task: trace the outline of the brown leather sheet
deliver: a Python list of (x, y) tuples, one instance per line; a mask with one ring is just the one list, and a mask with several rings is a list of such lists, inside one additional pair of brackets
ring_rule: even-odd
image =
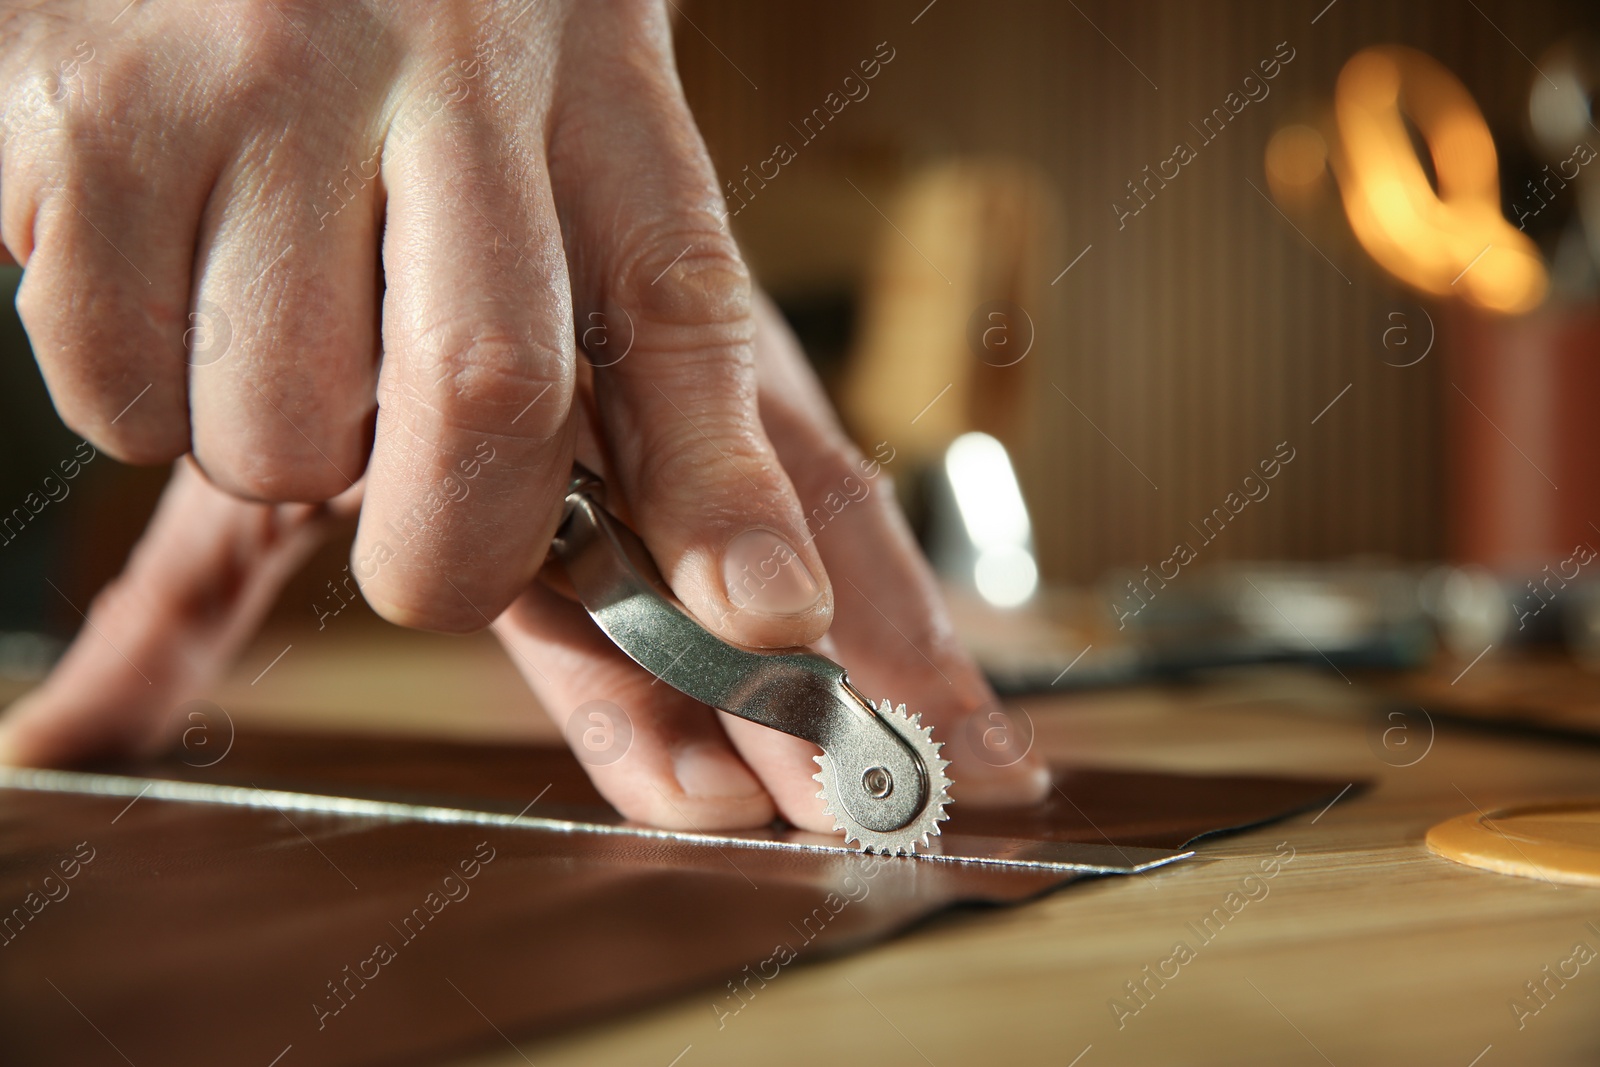
[[(275, 1064), (279, 1067), (424, 1062), (549, 1032), (698, 989), (726, 1020), (791, 966), (872, 944), (957, 904), (1014, 904), (1074, 880), (1057, 872), (497, 826), (463, 825), (157, 799), (0, 789), (0, 1062), (7, 1064)], [(534, 811), (546, 817), (614, 819), (568, 754), (548, 749), (409, 741), (241, 734), (225, 761), (201, 770), (174, 760), (115, 772), (348, 796), (424, 802), (515, 814), (542, 792)], [(1175, 848), (1208, 833), (1252, 825), (1331, 801), (1345, 782), (1066, 769), (1048, 806), (1014, 813), (954, 810), (946, 832)]]

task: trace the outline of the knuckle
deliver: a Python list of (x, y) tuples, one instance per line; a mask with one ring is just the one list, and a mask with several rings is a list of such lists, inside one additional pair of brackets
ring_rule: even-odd
[(126, 123), (120, 128), (112, 116), (126, 116), (137, 110), (136, 102), (149, 84), (149, 58), (136, 49), (96, 49), (86, 40), (73, 47), (61, 44), (48, 64), (35, 67), (24, 75), (5, 106), (8, 132), (22, 132), (55, 170), (72, 169), (84, 155), (120, 150), (131, 136)]
[(144, 96), (152, 86), (158, 83), (153, 54), (148, 49), (133, 47), (106, 47), (96, 50), (91, 44), (80, 76), (68, 82), (79, 90), (73, 95), (79, 105), (93, 105), (93, 118), (96, 125), (107, 125), (106, 116), (124, 114), (126, 106)]
[(275, 84), (282, 87), (284, 75), (304, 74), (306, 39), (280, 5), (270, 0), (231, 0), (218, 5), (209, 23), (213, 32), (213, 43), (221, 52), (231, 69), (247, 75), (235, 83), (240, 87), (258, 90)]
[(7, 101), (7, 111), (16, 118), (33, 120), (41, 125), (61, 125), (46, 121), (64, 115), (74, 95), (71, 91), (76, 79), (66, 78), (53, 60), (53, 52), (50, 61), (45, 61), (42, 55), (34, 57), (20, 74)]
[(69, 88), (53, 89), (49, 78), (36, 76), (23, 91), (20, 98), (9, 111), (7, 122), (8, 130), (21, 135), (19, 142), (29, 145), (29, 154), (40, 167), (40, 175), (51, 174), (50, 184), (72, 189), (81, 183), (81, 152), (93, 145), (102, 132), (102, 124), (81, 90)]
[[(313, 395), (317, 383), (306, 383), (304, 389), (266, 389), (248, 381), (228, 393), (239, 407), (212, 402), (221, 398), (209, 398), (197, 411), (194, 427), (195, 455), (208, 477), (216, 486), (241, 499), (278, 504), (299, 503), (320, 504), (341, 494), (364, 472), (367, 453), (364, 416), (353, 423), (335, 406), (323, 407)], [(332, 393), (325, 383), (319, 388)]]
[[(708, 219), (704, 227), (643, 233), (626, 243), (614, 274), (613, 298), (647, 324), (663, 331), (686, 331), (681, 343), (697, 347), (709, 343), (750, 343), (754, 336), (751, 276), (731, 237)], [(670, 347), (673, 340), (667, 335), (661, 342)]]
[(513, 338), (504, 334), (443, 330), (425, 336), (415, 345), (419, 358), (407, 374), (384, 375), (380, 380), (379, 406), (406, 409), (407, 416), (426, 424), (429, 420), (445, 428), (499, 436), (516, 436), (543, 440), (555, 436), (564, 426), (573, 388), (574, 354), (546, 343)]
[(197, 450), (197, 458), (213, 483), (233, 496), (248, 500), (272, 503), (307, 502), (319, 503), (335, 497), (349, 487), (349, 480), (332, 466), (332, 462), (307, 449), (307, 455), (299, 455), (292, 451), (293, 445), (284, 439), (284, 449), (269, 445), (265, 447), (230, 449), (223, 456), (203, 447)]

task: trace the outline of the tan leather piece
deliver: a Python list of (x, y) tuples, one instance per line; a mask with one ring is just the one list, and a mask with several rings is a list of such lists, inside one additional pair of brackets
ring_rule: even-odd
[(1426, 840), (1430, 850), (1448, 859), (1477, 868), (1550, 882), (1600, 887), (1600, 799), (1577, 802), (1522, 805), (1483, 815), (1475, 812), (1440, 823), (1429, 830)]
[[(0, 1032), (6, 1064), (268, 1064), (290, 1046), (286, 1066), (419, 1062), (504, 1042), (578, 1024), (699, 988), (711, 1003), (739, 1004), (733, 984), (758, 989), (761, 971), (864, 947), (958, 903), (1015, 904), (1071, 880), (1055, 874), (903, 859), (711, 846), (621, 836), (410, 822), (221, 805), (0, 789)], [(543, 815), (601, 813), (605, 807), (569, 754), (549, 749), (241, 734), (226, 761), (203, 770), (172, 762), (115, 770), (327, 793), (454, 803), (516, 813), (549, 784), (536, 809)], [(1085, 841), (1176, 846), (1206, 832), (1252, 824), (1327, 802), (1343, 782), (1078, 770), (1061, 772), (1052, 802), (1037, 811), (956, 813), (951, 828)]]

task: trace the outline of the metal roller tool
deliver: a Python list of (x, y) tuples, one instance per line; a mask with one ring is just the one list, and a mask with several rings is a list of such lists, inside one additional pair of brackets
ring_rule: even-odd
[(950, 799), (941, 743), (932, 740), (932, 729), (887, 700), (875, 706), (851, 685), (842, 666), (801, 648), (767, 653), (736, 646), (711, 633), (686, 612), (671, 595), (642, 540), (603, 507), (604, 485), (594, 473), (576, 465), (566, 495), (566, 513), (552, 548), (588, 613), (621, 650), (665, 683), (705, 704), (820, 746), (819, 794), (840, 831), (863, 851), (910, 855), (939, 833)]

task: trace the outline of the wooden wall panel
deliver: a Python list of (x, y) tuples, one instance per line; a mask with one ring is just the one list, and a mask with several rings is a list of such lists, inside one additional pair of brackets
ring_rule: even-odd
[[(1303, 235), (1266, 199), (1261, 153), (1273, 129), (1327, 105), (1338, 68), (1360, 46), (1385, 40), (1414, 44), (1441, 59), (1468, 83), (1501, 140), (1516, 139), (1533, 57), (1592, 11), (1557, 2), (1335, 0), (1306, 3), (937, 0), (866, 4), (827, 0), (791, 4), (696, 0), (678, 29), (684, 83), (720, 170), (730, 175), (758, 159), (882, 40), (896, 50), (865, 100), (851, 105), (733, 220), (759, 274), (778, 292), (799, 292), (857, 280), (883, 222), (846, 178), (875, 199), (917, 163), (958, 155), (1016, 156), (1039, 165), (1056, 187), (1066, 225), (1059, 269), (1088, 244), (1094, 247), (1049, 293), (1040, 317), (1055, 325), (1038, 350), (1030, 448), (1020, 459), (1048, 576), (1083, 581), (1114, 565), (1156, 562), (1283, 440), (1296, 450), (1267, 500), (1247, 508), (1201, 558), (1320, 559), (1372, 554), (1415, 560), (1443, 549), (1441, 417), (1448, 377), (1440, 352), (1405, 370), (1381, 362), (1386, 314), (1400, 310), (1423, 332), (1419, 303), (1378, 274), (1335, 217), (1299, 222)], [(1253, 104), (1120, 231), (1110, 205), (1145, 164), (1155, 164), (1214, 106), (1283, 41), (1295, 51), (1264, 101)], [(1312, 419), (1349, 384), (1351, 390), (1312, 426)], [(1069, 393), (1082, 415), (1063, 402), (1049, 382)]]

